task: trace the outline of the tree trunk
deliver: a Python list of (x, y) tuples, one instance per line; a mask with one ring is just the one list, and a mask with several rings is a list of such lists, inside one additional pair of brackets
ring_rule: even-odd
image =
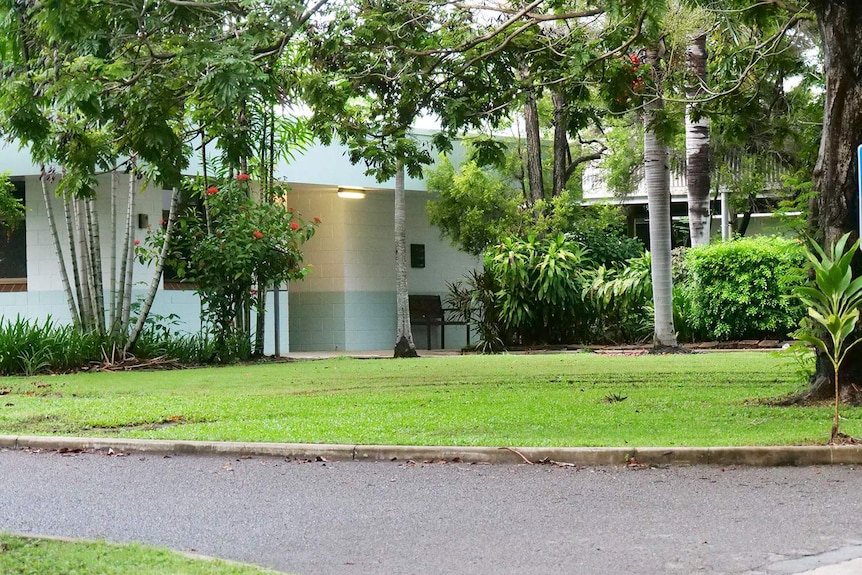
[(46, 214), (57, 261), (62, 284), (73, 325), (79, 329), (81, 325), (81, 320), (69, 280), (64, 256), (59, 238), (50, 195), (47, 189), (45, 167), (41, 165), (40, 179), (42, 194), (46, 209)]
[[(686, 106), (686, 175), (689, 222), (691, 243), (692, 247), (709, 244), (710, 235), (710, 221), (709, 198), (710, 185), (709, 146), (709, 121), (704, 115), (696, 119), (697, 111), (692, 103)], [(699, 32), (697, 36), (693, 39), (686, 52), (688, 70), (691, 84), (687, 88), (687, 95), (691, 100), (702, 96), (706, 82), (706, 33)]]
[[(820, 0), (813, 3), (823, 47), (826, 84), (824, 120), (818, 157), (814, 172), (814, 185), (818, 193), (815, 206), (816, 226), (825, 245), (831, 245), (846, 232), (857, 231), (858, 203), (856, 149), (862, 141), (862, 76), (859, 72), (859, 64), (862, 60), (862, 4), (855, 0)], [(862, 382), (862, 344), (851, 349), (841, 367), (839, 395), (845, 400), (859, 402), (862, 396), (856, 389)], [(807, 397), (830, 398), (836, 389), (832, 379), (832, 368), (827, 358), (818, 353), (817, 365)], [(854, 264), (854, 275), (861, 275), (858, 257)]]
[(136, 195), (136, 177), (133, 160), (130, 160), (129, 181), (124, 248), (120, 279), (123, 283), (120, 294), (118, 323), (119, 329), (124, 335), (127, 333), (131, 311), (131, 303), (133, 279), (134, 257), (133, 218)]
[[(541, 136), (540, 132), (536, 89), (531, 87), (526, 90), (526, 100), (524, 106), (525, 133), (527, 144), (527, 156), (526, 160), (528, 181), (531, 205), (544, 198), (541, 152)], [(522, 79), (526, 79), (528, 75), (527, 70), (522, 70), (520, 75)]]
[(78, 251), (76, 247), (75, 234), (75, 228), (73, 214), (73, 203), (76, 200), (69, 198), (63, 198), (65, 220), (69, 246), (73, 279), (75, 284), (75, 293), (78, 304), (78, 315), (80, 319), (81, 326), (84, 331), (91, 329), (91, 325), (89, 315), (86, 310), (86, 301), (82, 284), (79, 266)]
[(85, 203), (89, 227), (88, 229), (91, 249), (93, 290), (95, 295), (96, 322), (99, 330), (102, 335), (106, 335), (105, 324), (105, 312), (104, 289), (102, 263), (100, 230), (98, 220), (98, 214), (96, 210), (96, 202), (95, 198), (88, 198)]
[[(671, 265), (671, 231), (670, 188), (667, 146), (659, 140), (654, 130), (654, 121), (656, 116), (663, 108), (660, 85), (660, 75), (656, 73), (657, 94), (644, 104), (644, 168), (648, 199), (650, 244), (655, 328), (655, 344), (660, 347), (676, 347), (677, 343), (673, 320)], [(655, 50), (647, 50), (647, 61), (657, 70), (660, 63)]]
[(397, 317), (396, 341), (394, 352), (394, 357), (418, 357), (413, 338), (410, 320), (407, 275), (408, 263), (406, 235), (406, 215), (404, 181), (405, 176), (403, 162), (399, 159), (395, 176), (395, 205), (394, 210), (395, 232), (396, 295)]
[(569, 115), (565, 96), (561, 89), (553, 89), (552, 98), (554, 113), (553, 125), (554, 129), (553, 152), (553, 185), (552, 196), (557, 198), (565, 189), (568, 178), (568, 166), (571, 156), (568, 139), (567, 131)]
[(123, 348), (124, 357), (134, 345), (140, 336), (142, 330), (155, 298), (161, 279), (165, 261), (170, 248), (174, 224), (178, 208), (180, 195), (177, 187), (173, 188), (168, 220), (165, 232), (164, 240), (149, 287), (147, 295), (141, 305), (136, 322)]
[(115, 335), (116, 324), (115, 323), (117, 304), (117, 224), (117, 206), (118, 174), (116, 170), (112, 170), (111, 175), (110, 201), (111, 207), (110, 218), (111, 222), (110, 245), (110, 264), (109, 273), (108, 296), (109, 301), (108, 305), (109, 331), (111, 335)]

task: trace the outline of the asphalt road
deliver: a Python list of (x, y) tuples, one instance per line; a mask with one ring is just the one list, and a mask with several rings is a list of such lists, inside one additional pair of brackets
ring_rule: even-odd
[(607, 468), (378, 462), (301, 462), (272, 458), (239, 459), (228, 457), (34, 453), (0, 450), (0, 531), (142, 542), (254, 563), (294, 574), (548, 574), (719, 574), (790, 573), (804, 571), (798, 557), (862, 545), (862, 470), (850, 467), (762, 468), (677, 467), (662, 469)]

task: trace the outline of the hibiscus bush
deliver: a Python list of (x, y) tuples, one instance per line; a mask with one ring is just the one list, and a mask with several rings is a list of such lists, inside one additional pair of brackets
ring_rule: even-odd
[[(309, 270), (304, 264), (300, 246), (312, 237), (320, 220), (304, 221), (296, 211), (285, 203), (286, 189), (275, 189), (266, 202), (255, 199), (248, 176), (241, 174), (235, 178), (205, 187), (193, 183), (186, 191), (186, 197), (191, 199), (178, 217), (171, 249), (166, 264), (175, 270), (178, 277), (194, 286), (201, 299), (204, 318), (214, 338), (214, 362), (226, 362), (245, 359), (251, 354), (250, 312), (261, 309), (264, 299), (262, 295), (270, 286), (303, 278)], [(153, 237), (153, 243), (158, 244), (159, 240)]]

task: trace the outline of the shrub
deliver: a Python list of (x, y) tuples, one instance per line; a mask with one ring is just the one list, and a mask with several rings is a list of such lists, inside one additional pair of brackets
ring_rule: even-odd
[(795, 286), (804, 283), (803, 267), (805, 263), (804, 249), (799, 242), (776, 237), (757, 237), (717, 243), (687, 250), (685, 257), (685, 271), (680, 288), (688, 319), (696, 337), (715, 340), (748, 339), (768, 337), (784, 338), (795, 329), (804, 313), (802, 306), (790, 297)]
[(585, 308), (582, 297), (584, 279), (581, 268), (584, 257), (583, 251), (578, 244), (561, 235), (538, 241), (534, 235), (526, 239), (510, 238), (485, 252), (485, 270), (500, 287), (494, 304), (499, 305), (497, 315), (505, 329), (499, 331), (511, 333), (512, 343), (524, 344), (569, 342), (577, 339), (586, 323)]
[(70, 325), (56, 325), (49, 316), (41, 325), (37, 320), (32, 322), (19, 317), (14, 320), (0, 321), (0, 375), (22, 374), (27, 375), (57, 371), (67, 371), (80, 368), (92, 361), (101, 361), (106, 344), (107, 339), (95, 332), (81, 332)]
[(590, 312), (593, 319), (592, 337), (595, 341), (619, 343), (623, 342), (644, 341), (650, 337), (654, 329), (652, 301), (651, 264), (651, 255), (647, 252), (640, 256), (627, 260), (624, 266), (607, 268), (603, 265), (588, 274), (590, 280), (583, 293), (592, 305)]

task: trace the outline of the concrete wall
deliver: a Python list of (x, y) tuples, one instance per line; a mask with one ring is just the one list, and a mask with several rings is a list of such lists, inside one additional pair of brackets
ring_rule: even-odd
[[(317, 234), (304, 247), (305, 259), (314, 268), (305, 279), (290, 285), (290, 315), (291, 347), (293, 351), (320, 350), (377, 350), (394, 348), (396, 321), (394, 233), (394, 196), (391, 190), (370, 190), (362, 200), (339, 199), (335, 189), (296, 187), (289, 200), (307, 219), (323, 213), (323, 221)], [(438, 231), (429, 224), (425, 209), (428, 193), (413, 191), (407, 193), (407, 244), (425, 244), (427, 267), (408, 269), (408, 288), (410, 293), (447, 295), (447, 282), (456, 281), (481, 264), (477, 258), (460, 252), (439, 237)], [(466, 344), (466, 328), (448, 327), (446, 335), (447, 348), (456, 348)], [(413, 329), (417, 349), (427, 346), (427, 334), (421, 326)], [(439, 329), (432, 332), (432, 346), (439, 347)]]

